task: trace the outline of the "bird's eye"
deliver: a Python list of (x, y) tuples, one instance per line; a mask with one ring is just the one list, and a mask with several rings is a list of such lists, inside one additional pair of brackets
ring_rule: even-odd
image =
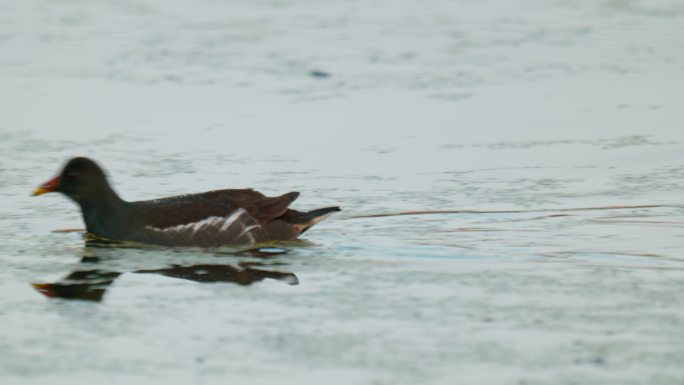
[(74, 172), (70, 172), (65, 175), (66, 178), (75, 178), (79, 175), (78, 174)]

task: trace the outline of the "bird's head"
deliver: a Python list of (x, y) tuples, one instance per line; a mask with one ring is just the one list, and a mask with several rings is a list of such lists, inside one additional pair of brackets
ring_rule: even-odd
[(77, 157), (68, 161), (62, 170), (60, 174), (44, 183), (34, 190), (32, 194), (34, 196), (40, 195), (52, 192), (59, 192), (64, 194), (76, 202), (80, 202), (91, 198), (95, 198), (104, 192), (110, 190), (104, 171), (91, 159), (83, 157)]

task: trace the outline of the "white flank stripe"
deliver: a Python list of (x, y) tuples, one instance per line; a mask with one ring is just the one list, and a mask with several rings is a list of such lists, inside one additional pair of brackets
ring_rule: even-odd
[[(184, 238), (190, 240), (200, 231), (208, 233), (218, 238), (229, 235), (225, 233), (232, 229), (232, 226), (240, 226), (239, 229), (242, 229), (237, 236), (232, 236), (230, 241), (239, 241), (242, 237), (247, 236), (251, 243), (255, 241), (252, 231), (261, 227), (244, 209), (238, 209), (224, 217), (216, 216), (212, 216), (195, 222), (168, 227), (163, 229), (150, 226), (146, 226), (146, 229), (170, 236)], [(245, 215), (243, 222), (239, 220)]]
[(252, 237), (251, 233), (249, 233), (252, 230), (261, 226), (259, 225), (252, 225), (247, 227), (239, 234), (238, 238), (246, 234), (247, 232), (250, 237)]
[(231, 215), (227, 218), (225, 218), (225, 220), (223, 224), (220, 229), (220, 231), (224, 231), (228, 229), (242, 214), (246, 213), (247, 212), (243, 209), (238, 209)]

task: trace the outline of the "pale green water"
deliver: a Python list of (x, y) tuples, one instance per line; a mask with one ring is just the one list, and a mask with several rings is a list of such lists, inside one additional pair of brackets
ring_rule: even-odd
[[(0, 326), (0, 384), (286, 383), (301, 384), (674, 384), (683, 382), (684, 198), (684, 7), (677, 1), (573, 1), (555, 4), (533, 1), (378, 1), (368, 2), (96, 2), (0, 2)], [(83, 227), (77, 207), (58, 195), (29, 198), (30, 190), (53, 175), (67, 157), (85, 154), (103, 163), (120, 195), (132, 200), (229, 187), (253, 187), (268, 194), (301, 191), (296, 209), (341, 205), (344, 210), (308, 232), (303, 242), (276, 246), (256, 255), (234, 250), (86, 247), (79, 233), (51, 233), (56, 229)], [(46, 299), (29, 284), (60, 281), (73, 272), (98, 270), (102, 301)], [(413, 210), (474, 210), (479, 212), (356, 219), (352, 216)], [(563, 211), (567, 208), (641, 206), (636, 208)], [(174, 278), (169, 268), (200, 266)], [(221, 282), (201, 283), (191, 279), (212, 274)]]

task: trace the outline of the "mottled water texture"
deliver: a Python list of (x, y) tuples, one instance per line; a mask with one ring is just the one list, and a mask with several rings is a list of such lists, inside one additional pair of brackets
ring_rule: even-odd
[[(0, 384), (10, 384), (544, 384), (675, 384), (684, 382), (684, 233), (684, 3), (678, 0), (516, 1), (177, 1), (22, 1), (0, 1), (0, 308)], [(298, 243), (205, 249), (86, 243), (81, 232), (52, 232), (83, 227), (77, 207), (59, 194), (30, 198), (31, 189), (55, 174), (65, 160), (79, 154), (100, 160), (120, 196), (133, 200), (230, 187), (254, 187), (270, 195), (301, 191), (295, 209), (340, 205), (344, 210), (314, 228)]]

